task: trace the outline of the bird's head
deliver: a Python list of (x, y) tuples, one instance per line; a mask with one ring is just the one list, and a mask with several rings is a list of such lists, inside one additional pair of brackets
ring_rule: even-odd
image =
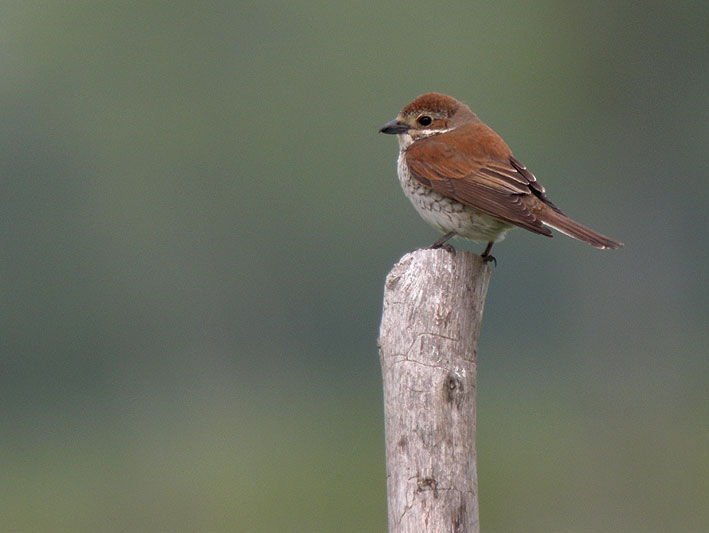
[(403, 108), (396, 118), (380, 128), (380, 133), (393, 134), (398, 134), (400, 145), (403, 149), (418, 139), (447, 132), (461, 125), (477, 121), (477, 117), (466, 105), (451, 97), (437, 93), (427, 93), (417, 97)]

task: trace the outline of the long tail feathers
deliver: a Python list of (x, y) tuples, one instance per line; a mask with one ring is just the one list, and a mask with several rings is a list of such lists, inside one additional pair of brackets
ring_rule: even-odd
[(571, 237), (587, 243), (599, 249), (616, 249), (623, 246), (623, 244), (608, 237), (598, 233), (586, 227), (559, 213), (550, 210), (543, 221), (544, 224)]

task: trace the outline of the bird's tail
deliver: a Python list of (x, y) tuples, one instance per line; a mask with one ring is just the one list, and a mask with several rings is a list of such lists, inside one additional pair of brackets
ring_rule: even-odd
[(599, 249), (616, 249), (623, 246), (623, 244), (608, 237), (594, 231), (578, 223), (562, 214), (550, 209), (544, 218), (543, 223), (548, 226), (566, 235), (587, 243)]

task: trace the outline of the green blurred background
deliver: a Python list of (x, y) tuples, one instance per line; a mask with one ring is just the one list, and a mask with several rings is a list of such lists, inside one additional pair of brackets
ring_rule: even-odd
[(549, 240), (518, 230), (494, 250), (500, 264), (493, 273), (479, 347), (478, 440), (481, 523), (486, 532), (706, 531), (709, 527), (708, 289), (707, 38), (706, 2), (448, 2), (444, 6), (429, 2), (4, 2), (0, 3), (1, 320), (0, 325), (0, 516), (7, 531), (386, 531), (383, 423), (376, 340), (385, 274), (402, 255), (437, 238), (404, 198), (395, 175), (396, 140), (376, 131), (420, 92), (439, 90), (465, 101), (500, 134), (570, 216), (627, 243), (621, 252), (601, 252), (560, 235)]

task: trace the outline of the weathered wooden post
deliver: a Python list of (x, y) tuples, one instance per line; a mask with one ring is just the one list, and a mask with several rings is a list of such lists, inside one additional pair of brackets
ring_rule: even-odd
[(479, 256), (463, 251), (452, 253), (443, 249), (425, 249), (406, 254), (387, 276), (379, 341), (380, 359), (383, 376), (389, 532), (394, 533), (459, 532), (479, 533), (479, 520), (475, 433), (476, 348), (485, 299), (490, 277), (490, 268)]

